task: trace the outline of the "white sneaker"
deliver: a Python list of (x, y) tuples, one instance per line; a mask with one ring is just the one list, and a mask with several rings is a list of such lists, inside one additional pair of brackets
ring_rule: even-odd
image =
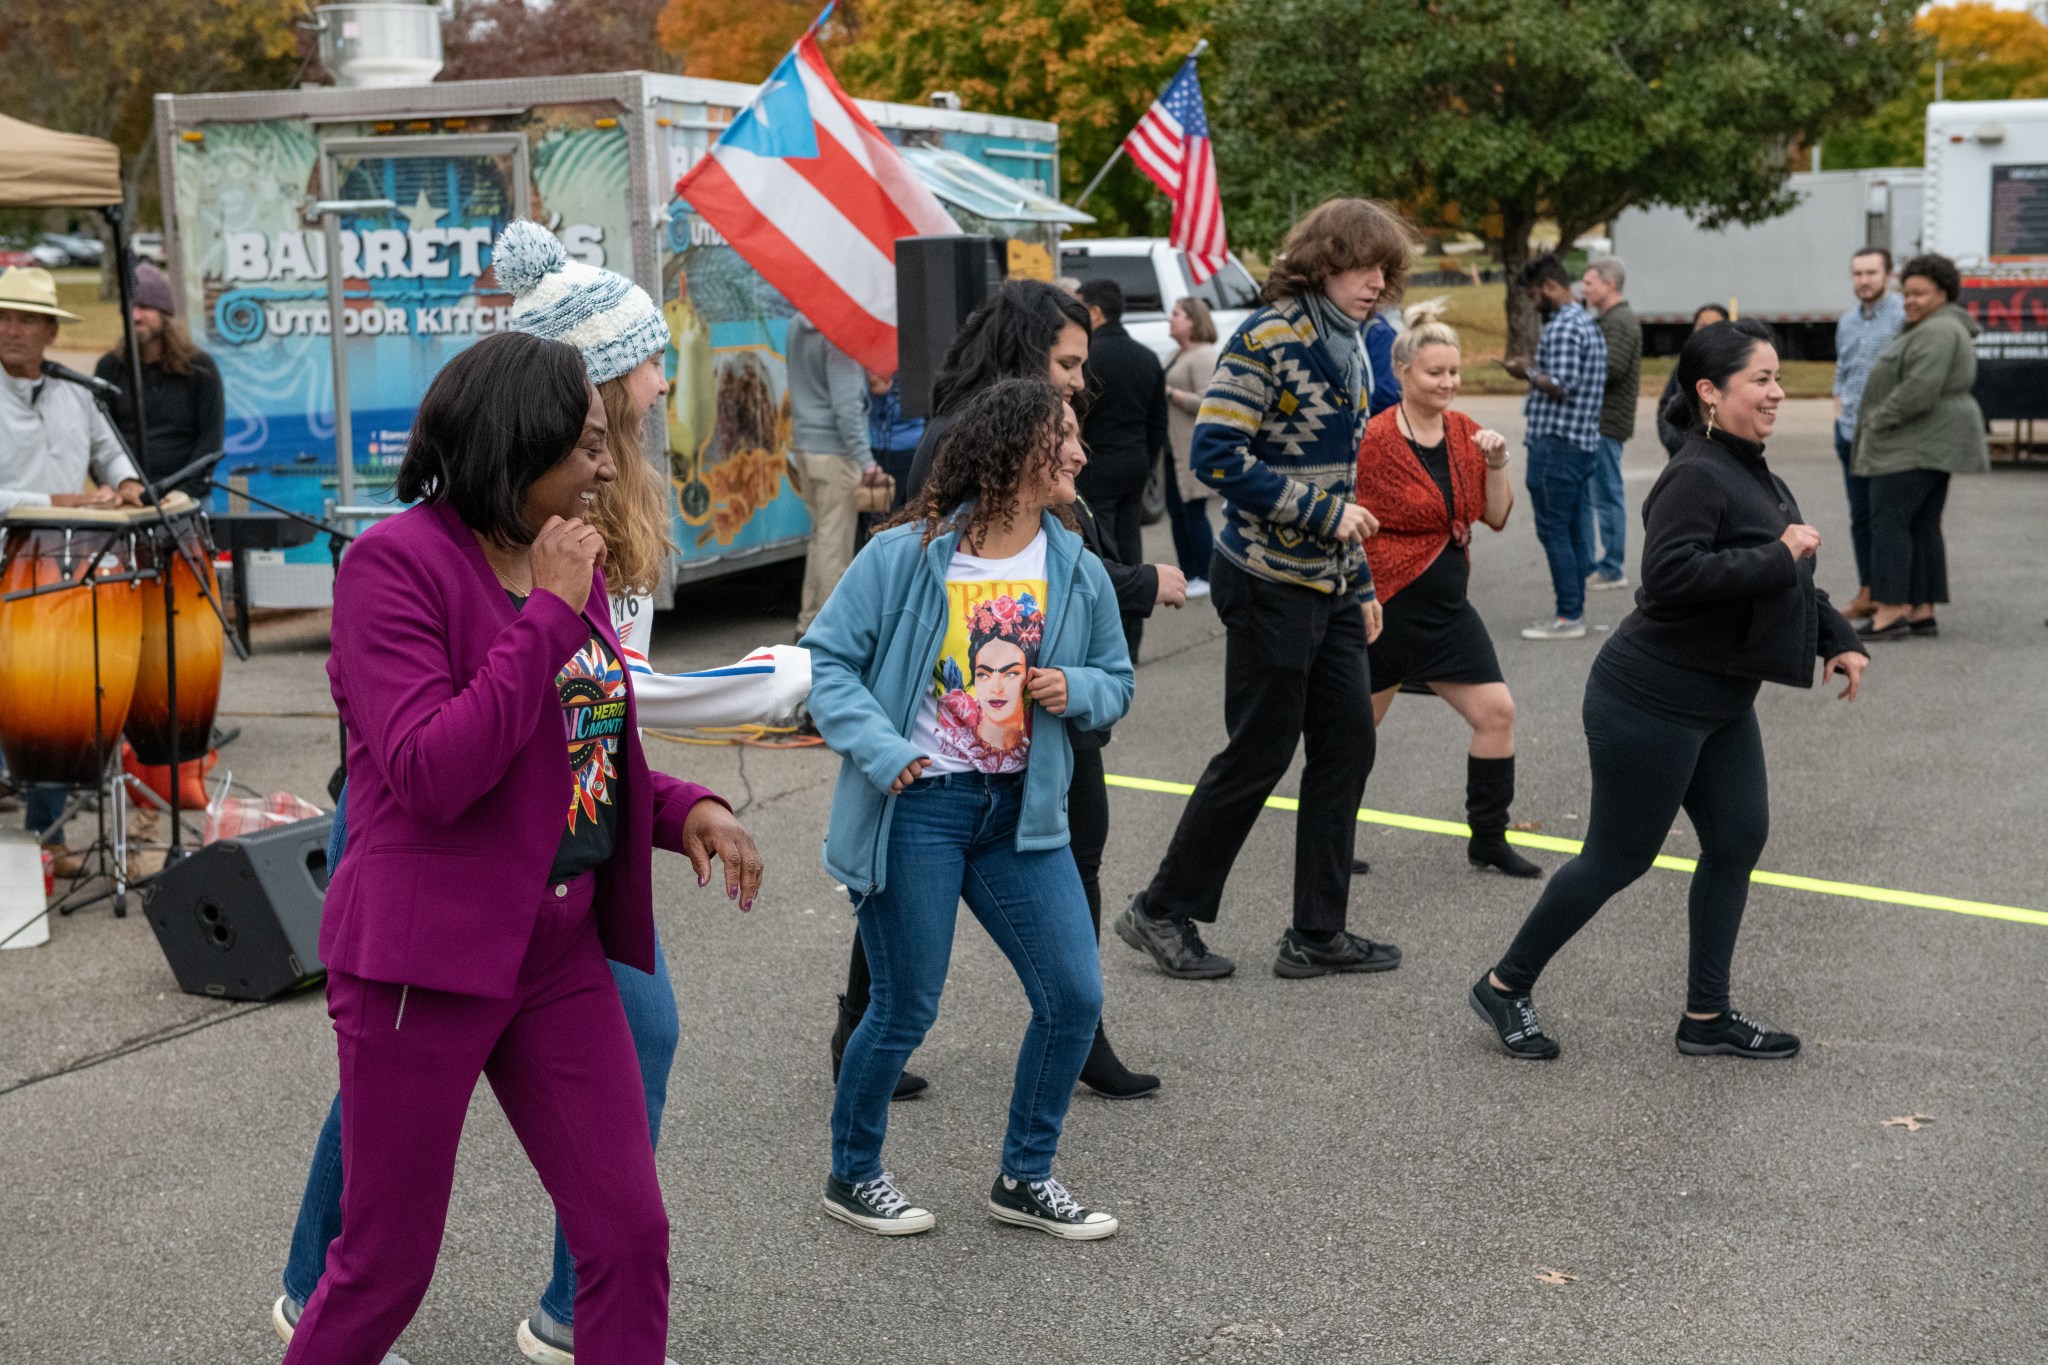
[(1550, 622), (1541, 622), (1522, 628), (1520, 632), (1521, 638), (1534, 641), (1561, 640), (1573, 640), (1585, 637), (1587, 630), (1583, 617), (1575, 620), (1559, 617)]
[(1611, 577), (1607, 577), (1597, 573), (1587, 576), (1586, 585), (1590, 591), (1600, 591), (1624, 589), (1630, 587), (1630, 581), (1625, 573)]
[[(521, 1320), (516, 1331), (517, 1345), (522, 1355), (535, 1365), (574, 1365), (573, 1331), (570, 1325), (558, 1322), (543, 1309), (538, 1309), (531, 1317)], [(664, 1365), (679, 1365), (673, 1358), (664, 1357)]]
[(1191, 578), (1186, 581), (1185, 595), (1190, 600), (1207, 597), (1211, 594), (1211, 586), (1208, 580), (1201, 578)]
[[(295, 1332), (297, 1322), (303, 1310), (303, 1305), (298, 1304), (288, 1295), (280, 1295), (274, 1303), (271, 1317), (274, 1330), (282, 1341), (289, 1345)], [(408, 1361), (395, 1353), (387, 1353), (382, 1360), (382, 1365), (409, 1365)]]

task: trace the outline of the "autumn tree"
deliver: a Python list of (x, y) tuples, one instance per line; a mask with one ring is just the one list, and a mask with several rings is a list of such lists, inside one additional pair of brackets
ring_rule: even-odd
[[(853, 94), (923, 104), (934, 91), (953, 90), (967, 109), (1054, 121), (1060, 125), (1061, 196), (1071, 202), (1122, 140), (1195, 43), (1209, 5), (1191, 0), (978, 0), (974, 3), (933, 3), (929, 0), (863, 0), (854, 10), (850, 44), (834, 56), (835, 70)], [(1155, 188), (1132, 167), (1115, 169), (1084, 207), (1099, 219), (1101, 233), (1163, 231), (1171, 210)]]
[(2048, 24), (2034, 13), (2006, 9), (1976, 0), (1924, 10), (1914, 24), (1926, 40), (1919, 65), (1910, 83), (1868, 119), (1850, 126), (1827, 141), (1823, 148), (1823, 167), (1837, 169), (1870, 166), (1917, 166), (1924, 163), (1925, 106), (1934, 98), (1937, 61), (1941, 64), (1943, 98), (1950, 100), (2048, 98)]
[[(1233, 236), (1252, 245), (1275, 241), (1290, 209), (1339, 192), (1397, 197), (1436, 218), (1480, 232), (1512, 275), (1531, 255), (1530, 237), (1540, 218), (1553, 220), (1566, 243), (1632, 204), (1677, 205), (1705, 224), (1760, 221), (1789, 209), (1787, 146), (1813, 140), (1877, 109), (1907, 82), (1920, 54), (1911, 24), (1917, 0), (1725, 0), (1581, 0), (1566, 6), (1550, 0), (1219, 0), (1213, 26), (1225, 76), (1209, 85)], [(1536, 321), (1525, 300), (1508, 290), (1510, 350), (1532, 350)]]
[(443, 28), (445, 64), (441, 79), (458, 80), (548, 76), (648, 69), (672, 70), (656, 34), (664, 0), (552, 0), (545, 4), (527, 0), (459, 0), (453, 17)]
[[(823, 0), (668, 0), (659, 17), (659, 41), (685, 75), (753, 83), (763, 81), (823, 8)], [(854, 16), (843, 2), (827, 35), (828, 40), (844, 33)]]

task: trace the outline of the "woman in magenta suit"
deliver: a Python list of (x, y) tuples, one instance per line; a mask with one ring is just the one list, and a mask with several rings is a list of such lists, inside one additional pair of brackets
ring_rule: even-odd
[(728, 808), (704, 789), (649, 770), (638, 742), (633, 697), (607, 610), (602, 538), (581, 519), (600, 486), (614, 478), (604, 412), (573, 346), (512, 332), (480, 341), (441, 371), (421, 404), (396, 490), (415, 507), (363, 534), (350, 549), (336, 582), (329, 678), (348, 735), (350, 850), (328, 892), (320, 942), (341, 1066), (344, 1225), (286, 1353), (290, 1365), (378, 1361), (410, 1320), (433, 1275), (465, 1111), (479, 1075), (486, 1077), (557, 1208), (577, 1270), (578, 1352), (609, 1365), (661, 1365), (666, 1337), (668, 1224), (656, 1179), (641, 1080), (607, 957), (644, 971), (654, 967), (650, 850), (657, 845), (692, 857), (703, 882), (713, 856), (725, 862), (729, 894), (749, 907), (759, 886), (760, 857)]

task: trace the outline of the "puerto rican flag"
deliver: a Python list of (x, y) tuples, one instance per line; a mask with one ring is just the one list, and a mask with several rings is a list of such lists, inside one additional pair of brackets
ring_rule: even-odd
[(675, 191), (832, 342), (871, 371), (891, 375), (897, 368), (895, 241), (901, 237), (959, 233), (958, 226), (893, 146), (840, 87), (816, 46), (814, 24), (700, 161), (678, 180)]
[(1191, 55), (1125, 140), (1123, 147), (1140, 169), (1174, 202), (1168, 241), (1186, 251), (1193, 281), (1198, 285), (1215, 275), (1226, 263), (1228, 251), (1214, 155), (1196, 70), (1196, 58)]

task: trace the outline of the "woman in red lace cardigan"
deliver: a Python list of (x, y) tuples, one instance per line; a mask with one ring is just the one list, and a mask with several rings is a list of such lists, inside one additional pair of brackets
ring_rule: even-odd
[(1470, 527), (1480, 521), (1497, 532), (1504, 526), (1513, 502), (1505, 437), (1450, 409), (1460, 388), (1460, 347), (1455, 330), (1430, 320), (1399, 336), (1392, 355), (1403, 398), (1371, 419), (1361, 443), (1356, 495), (1379, 519), (1381, 529), (1364, 544), (1384, 616), (1383, 632), (1368, 648), (1376, 727), (1400, 690), (1437, 694), (1473, 728), (1467, 779), (1468, 855), (1474, 866), (1495, 868), (1514, 877), (1536, 877), (1542, 870), (1510, 848), (1505, 838), (1514, 786), (1514, 704), (1485, 626), (1468, 598)]

